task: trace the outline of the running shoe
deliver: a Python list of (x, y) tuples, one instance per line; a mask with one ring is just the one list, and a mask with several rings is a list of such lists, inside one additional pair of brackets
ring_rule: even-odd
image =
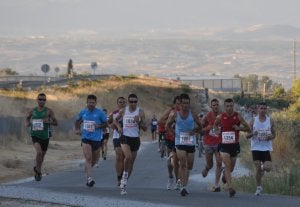
[(210, 171), (205, 167), (206, 168), (202, 170), (202, 175), (204, 178), (208, 175), (208, 171)]
[(127, 178), (124, 178), (124, 176), (121, 180), (120, 187), (121, 189), (126, 187), (127, 183)]
[(173, 177), (169, 177), (168, 180), (167, 186), (167, 190), (171, 190), (173, 185), (174, 179)]
[(120, 187), (121, 191), (121, 195), (123, 195), (127, 194), (126, 188), (127, 184), (127, 178), (124, 177), (124, 174), (121, 180)]
[(262, 191), (262, 187), (261, 186), (257, 186), (255, 194), (257, 196), (261, 195)]
[(222, 190), (220, 189), (222, 188), (213, 186), (211, 189), (211, 192), (220, 192)]
[(229, 197), (235, 197), (233, 196), (237, 193), (236, 192), (233, 188), (230, 188), (228, 189), (229, 193)]
[(95, 183), (95, 181), (91, 178), (93, 177), (88, 177), (86, 185), (89, 187), (93, 187)]
[(42, 177), (42, 176), (41, 172), (38, 172), (36, 167), (35, 165), (33, 169), (35, 174), (34, 177), (36, 182), (37, 181), (41, 181)]
[(126, 195), (127, 193), (126, 188), (121, 188), (121, 190), (120, 194), (122, 195)]
[(181, 196), (185, 196), (189, 194), (185, 188), (182, 188), (180, 192)]

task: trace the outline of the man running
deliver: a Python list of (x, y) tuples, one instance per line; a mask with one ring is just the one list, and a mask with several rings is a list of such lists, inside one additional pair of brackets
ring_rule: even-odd
[[(113, 144), (115, 152), (115, 166), (117, 177), (117, 185), (120, 186), (121, 182), (121, 180), (124, 168), (124, 157), (123, 152), (121, 146), (120, 139), (120, 135), (116, 127), (113, 122), (113, 120), (117, 117), (119, 113), (122, 108), (126, 107), (126, 99), (123, 97), (118, 97), (117, 100), (117, 109), (112, 112), (109, 117), (108, 123), (110, 124), (113, 129)], [(121, 119), (116, 121), (120, 122), (119, 123), (123, 121)]]
[[(166, 142), (168, 159), (167, 161), (168, 175), (167, 190), (171, 190), (173, 188), (174, 180), (174, 176), (175, 175), (175, 180), (177, 183), (178, 179), (178, 167), (179, 169), (178, 159), (176, 154), (175, 143), (175, 134), (169, 132), (165, 130), (165, 126), (169, 116), (170, 115), (172, 111), (179, 111), (180, 109), (181, 103), (180, 96), (176, 96), (173, 101), (173, 105), (170, 109), (166, 110), (158, 121), (160, 133), (159, 136), (164, 138)], [(179, 190), (180, 185), (176, 185), (176, 187), (175, 188)], [(173, 125), (173, 129), (175, 127), (174, 123)], [(173, 171), (174, 173), (174, 175), (173, 175)]]
[(220, 192), (220, 187), (219, 183), (221, 175), (222, 159), (221, 161), (220, 153), (218, 149), (218, 145), (220, 144), (220, 139), (218, 135), (214, 133), (213, 128), (216, 117), (222, 113), (219, 110), (219, 101), (216, 99), (212, 99), (211, 102), (211, 111), (206, 114), (203, 118), (202, 121), (203, 127), (202, 131), (204, 134), (204, 140), (203, 138), (205, 157), (206, 163), (205, 167), (202, 171), (202, 177), (206, 177), (210, 169), (212, 169), (213, 165), (213, 156), (215, 155), (216, 168), (215, 171), (215, 183), (211, 190), (213, 192)]
[[(119, 133), (122, 134), (120, 138), (121, 140), (121, 147), (125, 157), (124, 160), (124, 169), (122, 177), (120, 186), (121, 190), (121, 195), (127, 194), (126, 188), (128, 179), (131, 174), (133, 167), (140, 145), (140, 129), (146, 132), (147, 128), (145, 121), (145, 114), (143, 110), (137, 106), (138, 101), (138, 97), (134, 94), (130, 94), (128, 97), (128, 106), (120, 110), (118, 116), (114, 119), (114, 123), (117, 128)], [(123, 126), (117, 121), (121, 119)]]
[(181, 183), (181, 187), (180, 192), (181, 196), (185, 196), (188, 195), (187, 187), (189, 176), (189, 171), (193, 169), (195, 147), (196, 143), (196, 137), (195, 133), (200, 131), (202, 128), (201, 122), (198, 115), (191, 111), (190, 103), (190, 99), (188, 95), (184, 93), (180, 95), (181, 106), (179, 111), (173, 111), (170, 115), (167, 121), (166, 125), (168, 131), (174, 133), (174, 129), (172, 126), (173, 123), (175, 123), (175, 142), (176, 152), (179, 162), (179, 178)]
[(157, 127), (158, 121), (155, 114), (153, 114), (153, 116), (151, 120), (151, 127), (152, 141), (155, 141), (156, 140), (157, 134), (156, 135), (157, 131)]
[[(224, 100), (224, 108), (225, 112), (217, 116), (214, 125), (214, 129), (218, 135), (219, 132), (221, 140), (220, 147), (220, 153), (222, 161), (225, 166), (223, 182), (227, 182), (229, 194), (230, 197), (232, 197), (237, 193), (233, 188), (231, 178), (231, 172), (233, 172), (236, 163), (237, 155), (240, 153), (239, 134), (240, 131), (249, 131), (250, 127), (244, 119), (239, 113), (234, 111), (234, 103), (233, 99), (229, 98)], [(218, 132), (219, 127), (221, 130)]]
[(250, 122), (251, 133), (247, 134), (247, 138), (251, 138), (251, 148), (253, 160), (256, 168), (256, 190), (255, 195), (261, 195), (262, 189), (261, 183), (263, 175), (264, 175), (264, 171), (270, 172), (272, 168), (272, 163), (271, 156), (270, 152), (273, 150), (272, 145), (272, 140), (275, 139), (275, 128), (273, 120), (267, 115), (267, 104), (264, 102), (260, 102), (257, 107), (257, 111), (258, 115), (253, 118)]
[(104, 112), (100, 109), (96, 108), (97, 101), (97, 97), (92, 94), (87, 96), (87, 107), (81, 110), (77, 116), (75, 123), (75, 133), (79, 135), (81, 134), (82, 140), (82, 146), (83, 154), (85, 158), (85, 171), (87, 179), (86, 185), (92, 188), (95, 183), (92, 177), (92, 168), (96, 163), (99, 159), (102, 135), (103, 128), (107, 127), (107, 117)]
[(57, 120), (55, 117), (53, 110), (45, 106), (46, 102), (46, 96), (43, 92), (37, 95), (37, 102), (38, 106), (30, 110), (26, 116), (26, 126), (30, 128), (30, 132), (32, 139), (33, 145), (35, 149), (36, 153), (35, 162), (35, 166), (33, 167), (34, 173), (34, 177), (36, 181), (41, 181), (42, 177), (41, 168), (48, 148), (49, 142), (51, 136), (50, 125), (57, 126), (58, 124)]

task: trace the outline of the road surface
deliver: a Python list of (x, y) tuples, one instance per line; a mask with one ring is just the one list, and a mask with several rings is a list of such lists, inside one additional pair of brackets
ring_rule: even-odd
[(51, 203), (62, 204), (70, 206), (120, 206), (124, 207), (131, 206), (147, 207), (162, 206), (197, 206), (224, 207), (228, 206), (259, 207), (265, 206), (280, 207), (293, 207), (298, 206), (300, 202), (300, 198), (296, 197), (263, 194), (262, 196), (254, 196), (254, 194), (237, 192), (235, 197), (229, 199), (228, 192), (223, 191), (218, 193), (209, 192), (208, 188), (213, 179), (213, 172), (205, 179), (200, 176), (204, 163), (203, 158), (196, 157), (195, 162), (194, 169), (191, 173), (191, 179), (188, 187), (190, 194), (185, 197), (180, 196), (179, 191), (173, 190), (166, 190), (167, 172), (165, 158), (160, 158), (160, 154), (157, 151), (157, 143), (149, 142), (143, 142), (135, 164), (133, 173), (128, 182), (128, 195), (120, 195), (120, 190), (116, 185), (116, 177), (114, 169), (114, 162), (113, 157), (101, 162), (99, 168), (94, 168), (93, 173), (96, 183), (94, 187), (90, 188), (85, 185), (85, 178), (82, 163), (77, 169), (45, 176), (43, 178), (41, 182), (37, 182), (30, 178), (20, 181), (12, 183), (0, 185), (0, 196), (6, 197), (40, 201)]

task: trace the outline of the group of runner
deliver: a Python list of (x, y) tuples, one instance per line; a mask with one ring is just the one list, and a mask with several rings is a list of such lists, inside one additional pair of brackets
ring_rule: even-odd
[[(231, 174), (234, 169), (237, 156), (240, 152), (239, 131), (247, 132), (246, 138), (251, 139), (251, 147), (252, 155), (256, 168), (256, 181), (257, 187), (255, 195), (260, 195), (262, 191), (261, 182), (264, 171), (271, 171), (272, 165), (270, 151), (272, 151), (272, 141), (275, 137), (274, 123), (267, 113), (267, 105), (263, 102), (258, 104), (257, 109), (258, 115), (251, 120), (249, 125), (238, 112), (234, 111), (234, 101), (230, 98), (224, 100), (224, 112), (220, 112), (218, 99), (212, 99), (210, 103), (211, 109), (202, 119), (191, 109), (190, 96), (184, 93), (174, 98), (173, 105), (162, 114), (157, 123), (159, 136), (164, 135), (167, 147), (167, 161), (168, 175), (167, 190), (178, 189), (181, 196), (189, 195), (188, 186), (189, 174), (193, 168), (197, 134), (204, 133), (204, 143), (206, 163), (201, 176), (206, 177), (213, 165), (213, 157), (215, 156), (216, 167), (214, 185), (210, 191), (220, 192), (220, 178), (223, 173), (222, 181), (227, 184), (230, 198), (237, 194), (233, 187)], [(140, 145), (140, 130), (146, 131), (145, 113), (138, 105), (138, 97), (134, 94), (130, 94), (127, 99), (123, 97), (117, 97), (117, 107), (108, 117), (106, 111), (96, 107), (97, 97), (92, 94), (87, 96), (86, 107), (78, 113), (75, 123), (75, 133), (82, 136), (81, 144), (85, 161), (86, 185), (92, 187), (95, 183), (92, 177), (92, 167), (96, 165), (100, 155), (100, 150), (104, 140), (108, 140), (109, 126), (113, 129), (112, 135), (115, 154), (115, 165), (117, 184), (120, 188), (122, 196), (127, 193), (127, 183), (132, 171), (133, 167)], [(51, 125), (57, 126), (57, 121), (52, 110), (45, 106), (46, 95), (42, 93), (37, 96), (38, 106), (29, 111), (26, 117), (26, 124), (30, 129), (32, 139), (36, 153), (34, 171), (35, 181), (40, 181), (42, 177), (41, 168), (49, 143)], [(107, 149), (103, 149), (103, 158), (106, 159)]]

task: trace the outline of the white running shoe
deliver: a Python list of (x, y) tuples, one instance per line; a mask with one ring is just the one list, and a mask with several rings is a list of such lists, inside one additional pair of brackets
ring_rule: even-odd
[(174, 179), (175, 178), (170, 178), (169, 176), (167, 186), (167, 190), (171, 190), (173, 185)]
[(257, 196), (261, 195), (262, 191), (262, 187), (261, 186), (257, 186), (255, 194)]
[(122, 195), (126, 195), (127, 193), (126, 188), (121, 188), (121, 190), (120, 194)]

